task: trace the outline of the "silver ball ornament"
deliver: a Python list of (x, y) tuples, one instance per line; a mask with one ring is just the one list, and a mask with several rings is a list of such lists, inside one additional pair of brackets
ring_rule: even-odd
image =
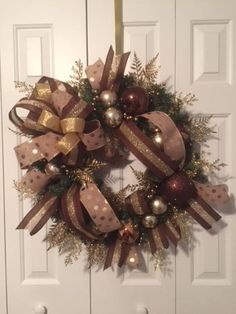
[(160, 214), (164, 214), (162, 213), (166, 212), (167, 208), (167, 204), (164, 199), (160, 196), (156, 196), (151, 200), (150, 205), (151, 208), (153, 213), (158, 215)]
[(151, 138), (153, 142), (158, 148), (162, 149), (163, 147), (163, 140), (161, 132), (160, 133), (159, 131), (155, 133)]
[(117, 96), (115, 92), (109, 90), (105, 90), (103, 91), (102, 91), (100, 95), (100, 99), (103, 103), (105, 105), (109, 107), (110, 106), (114, 104), (115, 104), (116, 100), (117, 100)]
[(146, 228), (149, 229), (155, 228), (157, 224), (157, 217), (154, 215), (151, 214), (147, 215), (143, 217), (141, 223), (142, 221), (142, 225)]
[(117, 127), (121, 124), (123, 119), (123, 115), (122, 112), (114, 107), (110, 107), (105, 111), (104, 116), (104, 121), (107, 126), (113, 128)]

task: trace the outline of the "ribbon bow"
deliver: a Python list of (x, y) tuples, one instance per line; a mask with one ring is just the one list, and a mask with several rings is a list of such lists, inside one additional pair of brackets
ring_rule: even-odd
[[(16, 154), (21, 167), (29, 169), (22, 178), (20, 184), (34, 192), (39, 192), (45, 187), (51, 178), (56, 176), (55, 169), (50, 168), (55, 166), (48, 164), (46, 167), (46, 173), (38, 171), (30, 166), (35, 162), (44, 158), (49, 161), (61, 153), (65, 155), (70, 154), (73, 160), (74, 153), (80, 152), (82, 148), (81, 141), (88, 151), (98, 149), (104, 145), (104, 135), (99, 121), (95, 120), (87, 122), (85, 120), (93, 108), (85, 102), (79, 99), (70, 85), (47, 77), (42, 77), (38, 82), (29, 99), (23, 99), (15, 105), (9, 114), (10, 120), (21, 130), (26, 134), (39, 135), (28, 141), (15, 147)], [(85, 187), (81, 188), (78, 184), (73, 184), (64, 194), (60, 200), (48, 191), (43, 197), (29, 212), (19, 224), (18, 229), (29, 229), (31, 236), (39, 231), (51, 216), (58, 210), (67, 224), (89, 238), (93, 239), (97, 238), (99, 234), (109, 232), (120, 228), (120, 223), (113, 210), (97, 187), (93, 182), (88, 182)], [(84, 214), (85, 207), (96, 227), (96, 230), (92, 230), (92, 226), (87, 226)], [(29, 113), (24, 121), (17, 114), (18, 108), (27, 109)]]
[[(87, 122), (85, 120), (92, 110), (92, 106), (88, 104), (77, 96), (72, 88), (68, 84), (46, 77), (42, 77), (38, 82), (29, 99), (23, 99), (17, 103), (9, 113), (10, 120), (21, 130), (26, 134), (39, 135), (45, 133), (15, 147), (15, 151), (21, 168), (27, 168), (33, 163), (44, 158), (49, 161), (61, 153), (67, 155), (75, 150), (79, 150), (82, 145), (78, 145), (80, 142), (84, 144), (87, 150), (95, 150), (105, 145), (104, 134), (99, 121), (95, 120)], [(17, 114), (18, 108), (27, 109), (29, 113), (24, 121)]]

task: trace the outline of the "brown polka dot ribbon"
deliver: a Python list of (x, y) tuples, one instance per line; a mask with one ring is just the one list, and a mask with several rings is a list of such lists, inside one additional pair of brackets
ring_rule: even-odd
[(29, 169), (22, 178), (21, 181), (21, 186), (35, 193), (39, 192), (48, 184), (50, 180), (54, 175), (55, 174), (47, 174), (37, 170), (33, 168), (34, 169)]
[(106, 59), (105, 64), (99, 59), (93, 64), (86, 67), (85, 72), (91, 85), (93, 89), (101, 91), (106, 90), (111, 90), (117, 92), (119, 88), (121, 80), (122, 79), (129, 56), (130, 52), (115, 56), (112, 46), (110, 46)]
[[(50, 217), (54, 214), (56, 210), (60, 212), (62, 218), (70, 228), (80, 233), (90, 239), (97, 239), (103, 234), (114, 231), (120, 228), (121, 224), (115, 213), (108, 202), (99, 190), (96, 185), (92, 183), (88, 183), (86, 188), (81, 188), (76, 183), (66, 190), (60, 199), (48, 193), (46, 193), (40, 202), (30, 210), (28, 214), (26, 215), (17, 228), (20, 229), (28, 229), (32, 235), (33, 234), (40, 230)], [(22, 180), (27, 184), (27, 182), (32, 174), (34, 179), (38, 174), (35, 170), (29, 171), (27, 177)], [(49, 179), (45, 176), (43, 180)], [(88, 215), (90, 216), (90, 220), (88, 220)], [(39, 189), (37, 185), (35, 189)]]
[(194, 182), (195, 186), (198, 192), (198, 194), (204, 201), (213, 206), (213, 207), (218, 205), (221, 206), (222, 206), (228, 203), (230, 200), (228, 193), (228, 189), (227, 185), (223, 184), (217, 185), (212, 185), (202, 184), (195, 181)]
[[(26, 168), (36, 161), (45, 158), (49, 161), (60, 153), (67, 155), (79, 148), (78, 144), (82, 142), (88, 150), (95, 150), (100, 148), (105, 145), (104, 134), (101, 125), (99, 121), (92, 121), (86, 123), (85, 119), (91, 113), (92, 107), (82, 100), (80, 100), (71, 87), (67, 84), (44, 76), (37, 84), (29, 99), (23, 99), (15, 105), (9, 114), (10, 120), (20, 129), (25, 133), (34, 135), (45, 134), (34, 138), (32, 140), (19, 145), (15, 149), (19, 162), (22, 168)], [(24, 121), (17, 115), (17, 108), (29, 110), (29, 113)]]
[(121, 224), (108, 202), (100, 191), (94, 183), (88, 183), (86, 188), (81, 188), (80, 193), (80, 200), (88, 212), (91, 218), (95, 224), (98, 230), (103, 233), (110, 232), (119, 229), (121, 226)]
[(230, 199), (228, 192), (228, 187), (223, 184), (219, 185), (215, 185), (203, 184), (193, 181), (197, 191), (197, 195), (190, 199), (189, 198), (188, 205), (189, 205), (186, 209), (189, 213), (200, 225), (206, 229), (210, 229), (216, 221), (220, 220), (221, 216), (212, 208), (219, 206), (223, 206), (229, 203)]

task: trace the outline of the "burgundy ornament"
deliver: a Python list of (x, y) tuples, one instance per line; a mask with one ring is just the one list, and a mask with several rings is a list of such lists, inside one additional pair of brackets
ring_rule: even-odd
[(168, 202), (178, 207), (185, 206), (187, 205), (188, 200), (192, 198), (196, 192), (195, 186), (194, 185), (192, 181), (185, 175), (181, 173), (177, 173), (163, 181), (163, 182), (160, 187), (160, 193), (163, 198)]
[(144, 89), (140, 87), (128, 87), (122, 94), (120, 99), (122, 108), (125, 113), (129, 115), (139, 115), (144, 113), (148, 111), (148, 107), (149, 103), (148, 96)]

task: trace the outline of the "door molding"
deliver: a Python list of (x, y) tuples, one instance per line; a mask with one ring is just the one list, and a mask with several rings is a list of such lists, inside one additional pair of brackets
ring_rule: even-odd
[[(4, 167), (3, 142), (3, 138), (2, 107), (2, 97), (1, 78), (1, 74), (0, 77), (0, 145), (1, 149), (0, 160), (0, 313), (7, 314), (7, 284), (6, 279), (7, 281), (6, 274), (6, 252), (5, 231), (5, 204), (4, 197), (5, 193), (4, 182)], [(1, 68), (1, 56), (0, 58), (0, 70)]]

